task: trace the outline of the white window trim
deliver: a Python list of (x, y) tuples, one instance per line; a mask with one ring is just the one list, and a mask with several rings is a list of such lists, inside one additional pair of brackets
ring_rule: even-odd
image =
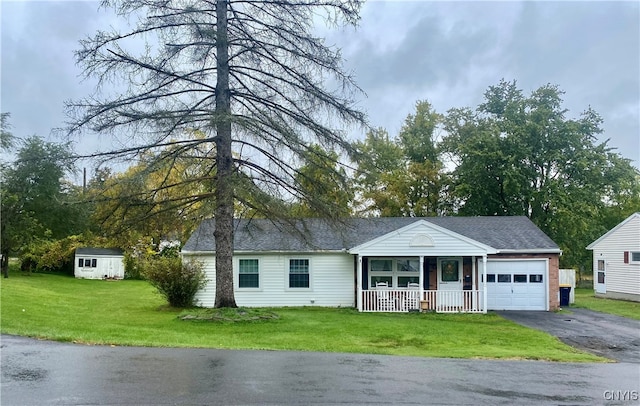
[[(262, 262), (260, 258), (256, 257), (243, 257), (237, 258), (237, 256), (234, 260), (234, 288), (238, 291), (244, 292), (247, 291), (263, 291), (263, 279)], [(239, 266), (240, 260), (258, 260), (258, 283), (259, 287), (255, 288), (239, 287)]]
[(640, 255), (640, 251), (629, 251), (629, 264), (640, 264), (640, 260), (636, 261), (633, 260), (633, 254), (635, 253)]
[[(313, 261), (311, 257), (303, 256), (289, 256), (291, 257), (286, 257), (284, 270), (285, 274), (284, 281), (284, 286), (285, 290), (293, 292), (298, 291), (313, 291)], [(293, 288), (289, 286), (290, 262), (292, 260), (307, 260), (309, 264), (309, 287), (306, 288), (302, 287), (295, 287)]]

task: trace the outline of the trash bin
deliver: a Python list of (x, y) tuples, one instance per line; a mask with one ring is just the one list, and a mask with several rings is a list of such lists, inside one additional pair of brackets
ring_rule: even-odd
[(570, 304), (570, 298), (571, 286), (560, 286), (560, 306), (569, 306)]

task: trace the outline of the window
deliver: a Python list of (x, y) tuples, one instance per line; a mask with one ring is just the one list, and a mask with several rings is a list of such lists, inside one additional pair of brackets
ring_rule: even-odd
[(631, 252), (631, 262), (640, 262), (640, 252)]
[(529, 282), (532, 283), (542, 283), (543, 279), (543, 275), (541, 274), (533, 274), (529, 275)]
[(239, 274), (238, 276), (239, 288), (259, 288), (259, 272), (258, 259), (239, 259)]
[(513, 279), (514, 277), (514, 283), (526, 283), (527, 281), (527, 275), (525, 274), (514, 274)]
[(605, 282), (605, 273), (603, 272), (598, 272), (597, 275), (597, 283), (604, 284)]
[(90, 258), (82, 259), (84, 258), (79, 258), (78, 261), (78, 267), (93, 267), (93, 268), (97, 267), (97, 259), (88, 259)]
[(409, 282), (410, 283), (419, 283), (419, 278), (418, 276), (414, 277), (404, 276), (400, 276), (396, 279), (398, 279), (398, 287), (408, 287)]
[(390, 276), (372, 276), (371, 279), (371, 287), (375, 287), (377, 283), (382, 282), (383, 282), (387, 283), (388, 287), (393, 287), (393, 281), (392, 283), (393, 278)]
[(413, 259), (401, 259), (397, 261), (398, 269), (399, 272), (419, 272), (419, 264), (420, 264), (419, 260)]
[(371, 272), (392, 272), (393, 269), (392, 264), (392, 260), (390, 259), (372, 259), (371, 258), (370, 263)]
[(389, 287), (402, 288), (406, 288), (409, 283), (419, 283), (420, 269), (420, 262), (418, 258), (369, 258), (369, 271), (370, 287), (375, 288), (376, 284), (380, 282), (386, 282)]
[(309, 288), (309, 259), (290, 259), (289, 264), (289, 288)]
[(498, 283), (510, 283), (511, 281), (511, 274), (498, 274)]
[(605, 263), (605, 261), (603, 260), (598, 260), (597, 263), (597, 270), (600, 271), (604, 271)]

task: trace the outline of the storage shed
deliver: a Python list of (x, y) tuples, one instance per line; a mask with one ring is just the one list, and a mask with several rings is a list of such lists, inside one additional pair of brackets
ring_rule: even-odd
[(124, 258), (123, 251), (119, 249), (112, 249), (87, 247), (76, 249), (75, 256), (74, 274), (76, 278), (93, 279), (124, 279)]

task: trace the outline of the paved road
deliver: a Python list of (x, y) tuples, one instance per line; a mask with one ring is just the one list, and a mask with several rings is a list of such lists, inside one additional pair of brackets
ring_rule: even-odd
[[(585, 364), (514, 361), (464, 360), (319, 353), (87, 346), (41, 341), (11, 336), (1, 336), (2, 378), (0, 396), (1, 405), (202, 405), (397, 404), (483, 405), (560, 405), (635, 404), (640, 388), (640, 368), (636, 363)], [(632, 401), (610, 402), (613, 398), (623, 396)]]
[(579, 308), (569, 308), (570, 313), (565, 312), (559, 313), (549, 312), (511, 311), (497, 312), (503, 317), (528, 327), (535, 328), (555, 336), (568, 345), (608, 358), (622, 362), (640, 363), (640, 321)]

